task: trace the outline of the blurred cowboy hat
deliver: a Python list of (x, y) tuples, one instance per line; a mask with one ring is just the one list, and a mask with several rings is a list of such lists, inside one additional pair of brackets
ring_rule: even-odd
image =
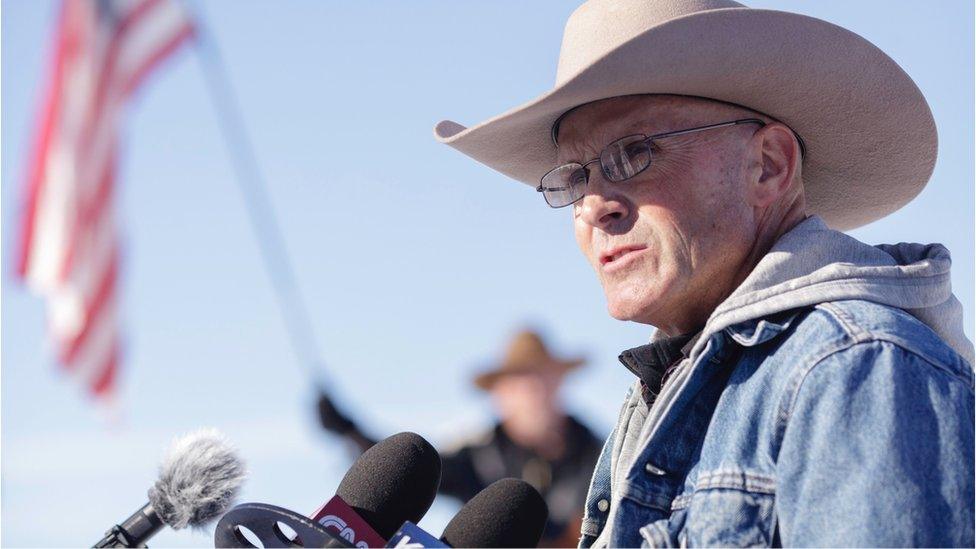
[(540, 335), (532, 330), (525, 330), (516, 334), (511, 341), (506, 351), (502, 362), (491, 370), (481, 373), (474, 378), (475, 385), (484, 390), (489, 390), (498, 379), (506, 375), (540, 372), (550, 370), (569, 371), (576, 368), (585, 362), (582, 358), (566, 359), (557, 358), (550, 353)]
[(937, 152), (937, 134), (930, 108), (912, 79), (885, 53), (853, 32), (813, 17), (772, 10), (752, 9), (729, 0), (589, 0), (571, 15), (565, 28), (554, 88), (536, 99), (469, 128), (445, 119), (434, 128), (436, 139), (504, 174), (534, 187), (556, 163), (556, 148), (551, 133), (555, 120), (576, 106), (602, 99), (635, 94), (669, 94), (695, 96), (743, 106), (783, 122), (800, 136), (805, 146), (802, 171), (809, 213), (820, 214), (833, 228), (850, 229), (872, 222), (902, 207), (923, 190), (933, 170)]

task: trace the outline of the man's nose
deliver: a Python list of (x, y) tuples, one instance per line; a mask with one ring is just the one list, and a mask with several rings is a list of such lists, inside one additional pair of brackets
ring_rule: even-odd
[(591, 180), (588, 184), (586, 194), (579, 203), (581, 220), (594, 227), (609, 232), (626, 220), (630, 212), (628, 202), (621, 196), (608, 187), (607, 182)]

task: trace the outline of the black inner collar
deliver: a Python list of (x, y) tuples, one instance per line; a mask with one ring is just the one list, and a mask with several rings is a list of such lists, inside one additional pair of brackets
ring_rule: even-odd
[(619, 361), (641, 380), (644, 392), (644, 398), (650, 403), (660, 392), (671, 370), (685, 358), (689, 356), (691, 350), (701, 332), (664, 338), (645, 345), (626, 350), (619, 355)]

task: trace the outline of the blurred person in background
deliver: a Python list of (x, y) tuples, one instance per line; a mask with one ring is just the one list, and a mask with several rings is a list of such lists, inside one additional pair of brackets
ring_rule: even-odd
[[(508, 477), (521, 478), (540, 491), (549, 506), (549, 519), (540, 545), (554, 547), (575, 546), (581, 524), (583, 506), (591, 475), (603, 442), (578, 420), (564, 410), (559, 400), (559, 391), (566, 374), (584, 363), (580, 358), (564, 359), (551, 355), (539, 333), (523, 330), (513, 337), (501, 362), (493, 368), (476, 376), (473, 381), (476, 386), (490, 395), (498, 416), (495, 426), (487, 432), (443, 452), (440, 492), (465, 502), (493, 482)], [(350, 440), (361, 453), (378, 441), (361, 431), (354, 420), (340, 410), (327, 394), (321, 393), (318, 403), (318, 416), (324, 429)]]

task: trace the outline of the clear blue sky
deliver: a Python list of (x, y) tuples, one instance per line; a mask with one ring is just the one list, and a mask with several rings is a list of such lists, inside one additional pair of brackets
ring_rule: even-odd
[[(536, 193), (433, 141), (431, 127), (445, 117), (470, 125), (534, 97), (551, 86), (564, 21), (578, 2), (233, 2), (192, 3), (220, 42), (323, 350), (323, 359), (342, 403), (377, 435), (413, 429), (441, 446), (492, 420), (488, 401), (470, 385), (472, 375), (491, 362), (514, 329), (527, 323), (544, 326), (560, 353), (590, 356), (590, 366), (571, 378), (563, 396), (567, 406), (603, 435), (611, 426), (630, 377), (616, 361), (619, 350), (645, 342), (652, 329), (610, 319), (594, 276), (574, 246), (568, 210), (549, 211)], [(106, 529), (141, 505), (169, 439), (197, 426), (216, 426), (235, 440), (253, 472), (243, 497), (311, 512), (331, 495), (350, 461), (341, 443), (319, 432), (311, 412), (312, 391), (288, 344), (206, 92), (197, 54), (187, 47), (157, 72), (132, 104), (125, 126), (120, 221), (125, 234), (124, 308), (127, 354), (121, 385), (122, 424), (112, 428), (55, 368), (44, 338), (44, 305), (11, 278), (21, 184), (56, 12), (53, 1), (2, 1), (2, 513), (4, 546), (75, 546), (94, 543)], [(940, 131), (940, 156), (930, 185), (912, 204), (884, 220), (852, 233), (866, 242), (943, 242), (955, 256), (953, 285), (966, 310), (966, 333), (973, 338), (974, 195), (973, 150), (973, 3), (960, 0), (932, 2), (763, 0), (750, 5), (803, 12), (854, 30), (881, 47), (912, 75), (930, 102)], [(213, 546), (210, 533), (162, 533), (154, 546)], [(457, 505), (440, 501), (424, 524), (438, 533)]]

